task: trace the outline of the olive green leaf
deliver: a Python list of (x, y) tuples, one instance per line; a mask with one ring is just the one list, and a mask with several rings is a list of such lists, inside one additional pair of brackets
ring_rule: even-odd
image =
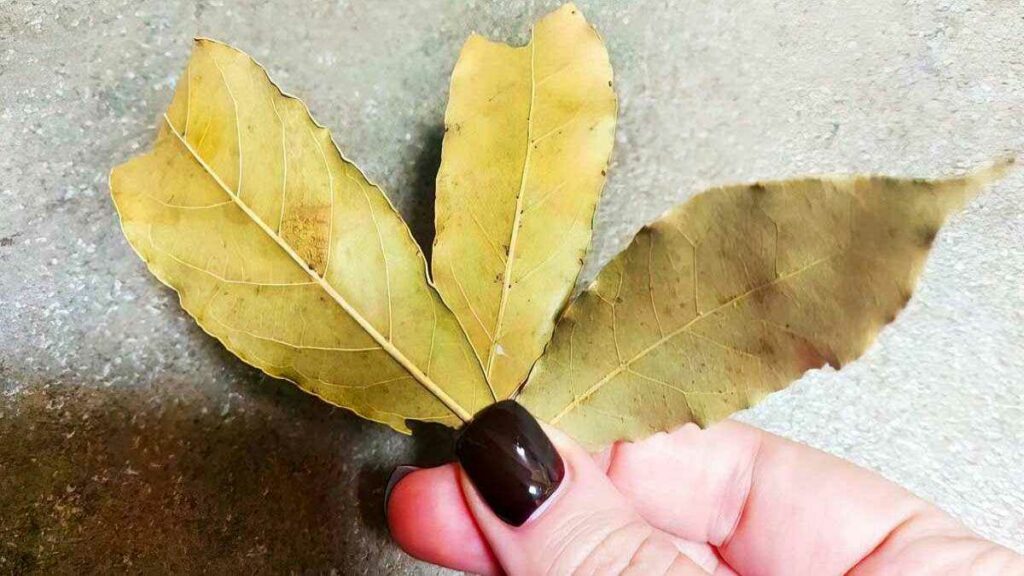
[(943, 223), (983, 186), (1002, 175), (1010, 160), (959, 178), (931, 181), (869, 176), (836, 176), (723, 187), (706, 191), (640, 231), (629, 247), (601, 271), (593, 285), (572, 304), (558, 323), (551, 344), (534, 369), (519, 400), (534, 413), (593, 448), (620, 439), (634, 439), (690, 421), (704, 426), (752, 405), (771, 392), (783, 389), (807, 370), (828, 364), (838, 369), (861, 355), (883, 327), (892, 321), (911, 296), (933, 240)]
[(271, 375), (288, 379), (327, 401), (407, 432), (405, 418), (439, 421), (453, 426), (493, 400), (472, 350), (456, 320), (427, 280), (425, 259), (403, 222), (382, 192), (338, 152), (328, 131), (314, 122), (301, 101), (281, 93), (259, 65), (242, 52), (212, 41), (198, 40), (152, 150), (114, 169), (110, 185), (127, 239), (157, 277), (179, 293), (182, 306), (206, 330), (240, 358)]
[(572, 292), (591, 239), (593, 214), (602, 189), (614, 138), (616, 104), (608, 55), (599, 36), (571, 3), (539, 20), (527, 46), (515, 48), (474, 35), (466, 42), (452, 76), (441, 165), (437, 180), (436, 235), (431, 267), (438, 290), (466, 332), (497, 398), (507, 398), (520, 386), (552, 335), (554, 322)]

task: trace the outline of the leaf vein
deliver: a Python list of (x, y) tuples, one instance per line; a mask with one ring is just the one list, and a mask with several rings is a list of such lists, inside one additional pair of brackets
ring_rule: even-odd
[(564, 409), (551, 420), (551, 424), (556, 424), (567, 414), (623, 371), (628, 370), (631, 365), (676, 336), (685, 332), (689, 332), (688, 328), (696, 322), (761, 290), (770, 287), (804, 272), (822, 263), (841, 255), (841, 253), (836, 253), (816, 260), (792, 272), (746, 291), (717, 306), (705, 313), (699, 314), (682, 326), (674, 330), (639, 352), (632, 358), (608, 373), (589, 388), (586, 392), (569, 403)]
[(234, 195), (221, 179), (188, 143), (174, 127), (165, 113), (164, 119), (180, 144), (186, 148), (203, 170), (213, 178), (229, 197), (235, 200), (240, 209), (267, 235), (277, 243), (283, 251), (291, 257), (297, 266), (304, 270), (310, 277), (392, 357), (454, 414), (463, 421), (471, 420), (472, 415), (426, 375), (386, 338), (324, 279), (308, 269), (304, 262), (286, 242), (263, 222), (248, 206)]
[(348, 353), (361, 353), (378, 351), (383, 350), (380, 346), (347, 348), (343, 347), (321, 346), (299, 344), (270, 336), (260, 334), (231, 325), (211, 313), (208, 317), (228, 330), (246, 335), (259, 340), (276, 343), (293, 349)]
[(196, 271), (210, 276), (216, 280), (223, 283), (229, 284), (250, 285), (262, 287), (268, 287), (303, 286), (316, 284), (312, 281), (280, 283), (260, 282), (255, 281), (231, 279), (207, 269), (188, 262), (180, 258), (170, 251), (160, 247), (156, 242), (152, 235), (152, 224), (149, 227), (149, 241), (153, 249), (170, 258), (180, 264)]

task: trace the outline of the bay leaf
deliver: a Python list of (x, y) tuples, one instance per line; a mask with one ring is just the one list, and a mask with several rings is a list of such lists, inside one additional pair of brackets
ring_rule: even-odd
[(244, 361), (275, 377), (285, 378), (327, 401), (407, 433), (406, 418), (456, 425), (493, 400), (472, 350), (456, 320), (428, 281), (425, 259), (399, 215), (379, 189), (339, 153), (328, 131), (314, 122), (302, 102), (281, 92), (257, 63), (238, 50), (214, 41), (199, 39), (151, 151), (112, 170), (110, 187), (127, 239), (156, 277), (179, 293), (182, 307), (208, 332)]
[(439, 291), (467, 333), (497, 399), (508, 397), (520, 386), (552, 335), (555, 317), (562, 311), (575, 285), (591, 240), (592, 222), (613, 145), (616, 109), (609, 58), (601, 39), (576, 7), (569, 3), (537, 22), (528, 45), (515, 48), (474, 35), (466, 43), (452, 75), (441, 164), (437, 179), (436, 234), (431, 269)]
[(691, 421), (704, 427), (785, 387), (808, 370), (828, 364), (836, 369), (858, 358), (909, 300), (932, 243), (943, 223), (986, 184), (1000, 177), (1012, 161), (1005, 161), (962, 177), (935, 181), (869, 176), (838, 176), (722, 187), (705, 191), (640, 231), (626, 250), (611, 261), (559, 321), (550, 346), (535, 367), (519, 399), (532, 412), (593, 448), (621, 439), (635, 439)]

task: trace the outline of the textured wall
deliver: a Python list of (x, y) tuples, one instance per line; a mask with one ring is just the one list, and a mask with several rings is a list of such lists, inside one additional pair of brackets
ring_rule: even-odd
[[(439, 454), (444, 440), (415, 442), (321, 404), (246, 367), (200, 332), (130, 251), (118, 230), (105, 179), (110, 166), (147, 147), (190, 48), (189, 38), (199, 33), (234, 43), (260, 59), (284, 88), (303, 97), (347, 153), (394, 198), (420, 238), (430, 238), (432, 188), (449, 73), (470, 30), (522, 43), (533, 19), (552, 3), (426, 1), (320, 3), (157, 0), (61, 3), (0, 0), (0, 570), (181, 569), (200, 566), (261, 571), (335, 566), (344, 573), (431, 569), (406, 558), (388, 542), (381, 518), (381, 486), (391, 465)], [(710, 184), (820, 172), (869, 171), (925, 176), (948, 174), (1024, 146), (1024, 7), (1013, 1), (700, 1), (579, 2), (609, 44), (621, 103), (617, 149), (598, 219), (589, 276), (624, 244), (640, 225)], [(817, 371), (739, 418), (868, 466), (935, 502), (990, 539), (1024, 550), (1024, 172), (1018, 172), (972, 203), (940, 234), (914, 300), (863, 358), (839, 372)]]

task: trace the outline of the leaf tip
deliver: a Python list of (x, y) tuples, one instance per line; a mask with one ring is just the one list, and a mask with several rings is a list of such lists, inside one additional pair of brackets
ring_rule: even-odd
[(194, 36), (193, 39), (193, 45), (197, 47), (204, 44), (211, 43), (221, 43), (215, 40), (208, 37), (200, 36)]
[(550, 19), (555, 20), (561, 18), (576, 18), (585, 23), (588, 21), (576, 4), (572, 2), (567, 2), (556, 9), (549, 12), (537, 21), (535, 25), (539, 25)]
[(1007, 154), (989, 162), (982, 166), (973, 170), (965, 176), (965, 179), (972, 184), (979, 187), (999, 181), (1016, 168), (1017, 162), (1017, 158), (1015, 154)]
[(560, 9), (565, 11), (569, 11), (571, 14), (575, 14), (579, 12), (579, 10), (574, 2), (568, 2), (563, 4)]

